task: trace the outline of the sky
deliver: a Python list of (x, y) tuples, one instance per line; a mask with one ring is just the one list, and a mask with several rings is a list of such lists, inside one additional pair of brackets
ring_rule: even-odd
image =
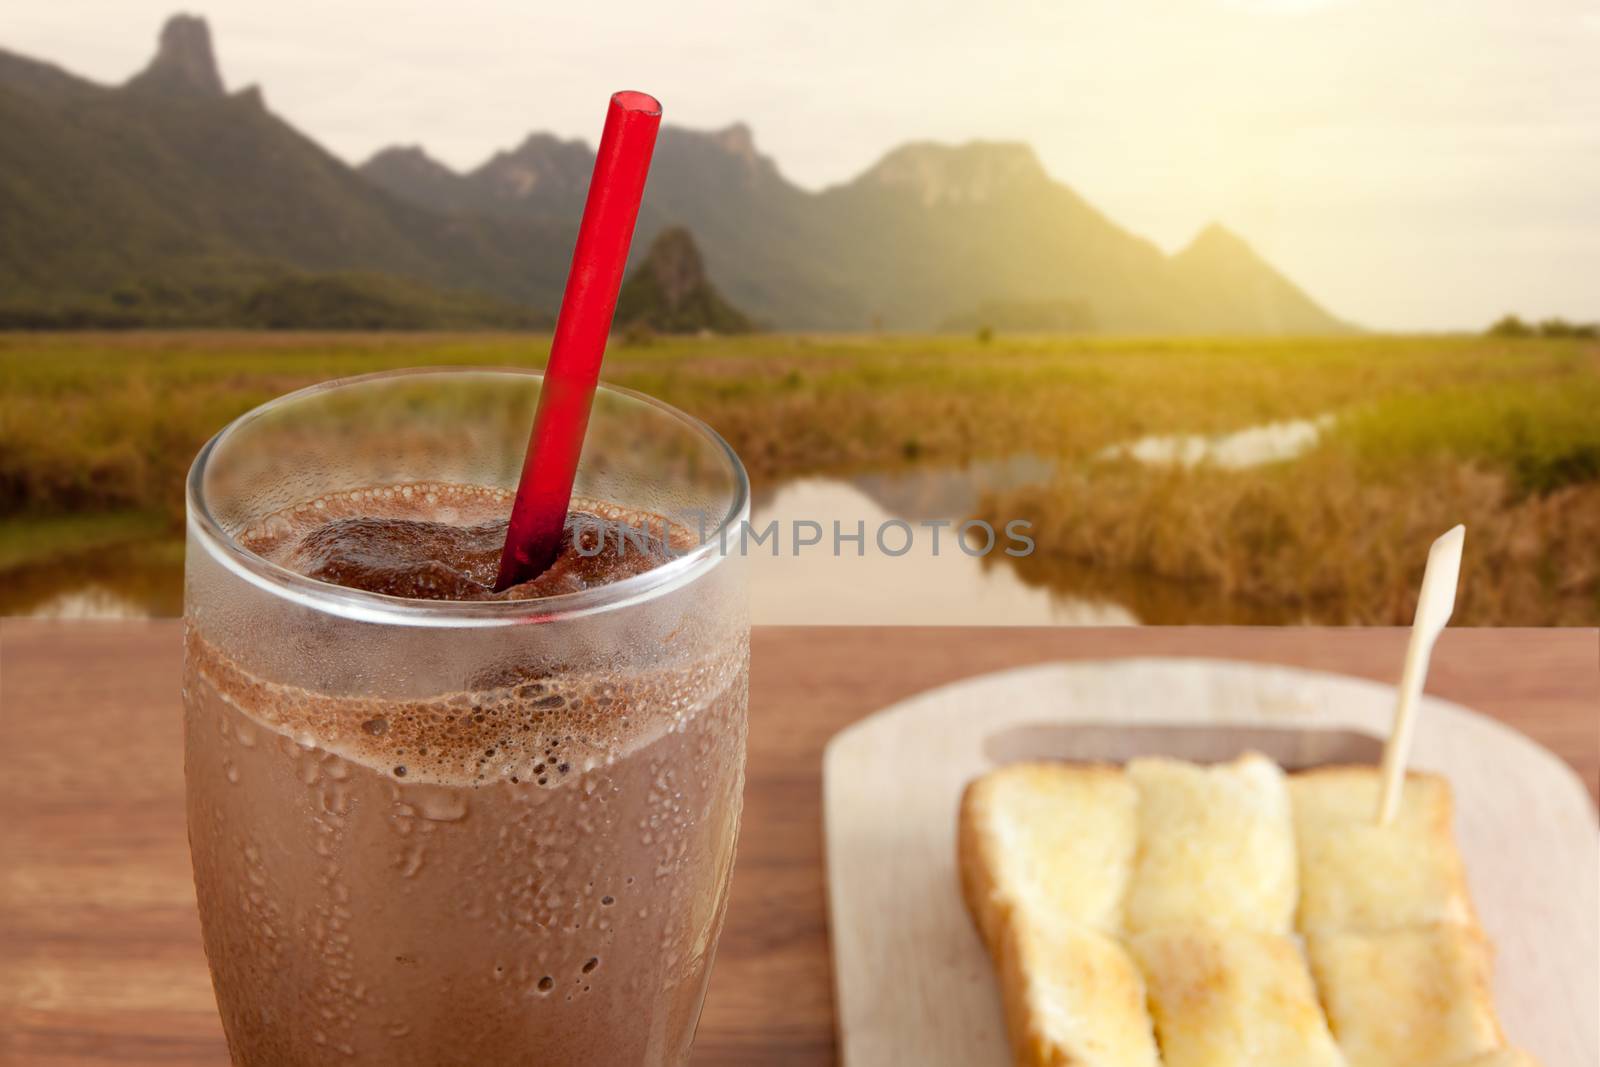
[[(646, 4), (472, 0), (406, 5), (387, 0), (204, 0), (224, 79), (231, 90), (258, 83), (273, 110), (352, 163), (391, 143), (420, 144), (449, 165), (467, 169), (537, 129), (594, 142), (609, 91), (637, 87), (661, 98), (669, 122), (702, 129), (748, 122), (759, 146), (792, 181), (812, 190), (848, 180), (904, 141), (1024, 140), (1034, 146), (1047, 170), (1127, 228), (1174, 252), (1213, 219), (1229, 226), (1334, 313), (1373, 329), (1478, 329), (1503, 312), (1600, 320), (1600, 0), (966, 0), (691, 0)], [(172, 0), (13, 0), (0, 27), (0, 45), (103, 82), (120, 82), (147, 63)]]

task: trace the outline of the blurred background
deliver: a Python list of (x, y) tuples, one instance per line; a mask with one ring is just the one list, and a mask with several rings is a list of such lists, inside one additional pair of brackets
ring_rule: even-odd
[[(1503, 625), (1600, 624), (1600, 2), (1254, 0), (1022, 3), (539, 5), (472, 0), (399, 12), (391, 4), (221, 1), (188, 15), (142, 0), (64, 4), (12, 4), (0, 41), (0, 614), (139, 618), (181, 613), (183, 473), (202, 442), (234, 416), (280, 393), (335, 376), (425, 364), (543, 364), (609, 91), (639, 87), (661, 97), (667, 113), (604, 374), (704, 417), (742, 454), (755, 482), (755, 519), (868, 530), (867, 546), (754, 559), (757, 622), (1082, 623), (1409, 623), (1428, 541), (1458, 521), (1469, 528), (1458, 622)], [(1028, 523), (1031, 555), (875, 551), (871, 531), (893, 519), (917, 523)]]

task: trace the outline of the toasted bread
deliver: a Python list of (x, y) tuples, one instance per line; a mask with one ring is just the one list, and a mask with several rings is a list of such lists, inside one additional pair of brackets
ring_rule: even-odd
[(1138, 968), (1114, 938), (1133, 858), (1136, 829), (1136, 794), (1127, 779), (1114, 767), (1038, 763), (1011, 765), (970, 785), (962, 800), (958, 832), (958, 860), (965, 900), (999, 974), (1011, 1042), (1017, 1067), (1157, 1067), (1159, 1061)]
[(1048, 915), (1114, 934), (1121, 925), (1121, 903), (1132, 867), (1137, 835), (1136, 793), (1119, 769), (1107, 766), (1054, 763), (1019, 763), (1002, 768), (970, 784), (963, 798), (958, 829), (958, 859), (966, 900), (987, 944), (996, 944), (1004, 910), (1020, 906), (1039, 916)]
[(1298, 880), (1290, 805), (1282, 771), (1263, 755), (1248, 753), (1231, 763), (1206, 767), (1170, 759), (1137, 759), (1128, 763), (1127, 774), (1139, 793), (1139, 835), (1138, 854), (1126, 904), (1125, 925), (1129, 932), (1201, 925), (1290, 933), (1295, 912)]
[(1411, 774), (1396, 819), (1376, 827), (1377, 773), (1371, 768), (1327, 768), (1288, 778), (1264, 756), (1248, 754), (1229, 764), (1206, 767), (1165, 759), (1134, 759), (1124, 771), (1109, 766), (1030, 763), (1005, 767), (971, 784), (962, 798), (957, 855), (965, 900), (999, 977), (1015, 1064), (1030, 1067), (1537, 1067), (1530, 1056), (1505, 1048), (1489, 990), (1490, 953), (1473, 914), (1452, 833), (1448, 783), (1431, 775)]
[(1504, 1045), (1490, 993), (1491, 950), (1478, 928), (1452, 923), (1375, 933), (1365, 932), (1313, 933), (1307, 936), (1308, 955), (1334, 1034), (1352, 1067), (1446, 1067), (1501, 1049)]
[(1215, 927), (1157, 930), (1133, 936), (1130, 945), (1148, 984), (1150, 1006), (1166, 1067), (1342, 1067), (1343, 1060), (1329, 1031), (1298, 944), (1289, 935)]
[(1035, 920), (1026, 910), (1013, 912), (1001, 931), (996, 960), (1016, 1067), (1159, 1067), (1161, 1062), (1147, 1009), (1145, 987), (1138, 967), (1120, 944), (1109, 936), (1068, 921)]
[(1299, 929), (1304, 930), (1378, 931), (1444, 922), (1475, 923), (1462, 864), (1452, 833), (1452, 801), (1448, 783), (1440, 777), (1414, 772), (1408, 775), (1394, 820), (1380, 827), (1375, 820), (1381, 784), (1378, 769), (1371, 767), (1331, 767), (1292, 775), (1290, 785), (1300, 869)]

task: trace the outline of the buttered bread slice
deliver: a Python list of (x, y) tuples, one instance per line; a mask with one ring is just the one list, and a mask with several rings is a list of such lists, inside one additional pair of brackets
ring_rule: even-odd
[(1127, 775), (1138, 791), (1139, 831), (1138, 853), (1126, 903), (1125, 926), (1130, 933), (1164, 928), (1204, 925), (1287, 933), (1293, 929), (1298, 879), (1290, 804), (1283, 773), (1272, 760), (1249, 752), (1231, 763), (1206, 766), (1165, 758), (1134, 759), (1127, 766)]
[(986, 942), (993, 948), (1005, 910), (1015, 908), (1115, 934), (1121, 926), (1121, 908), (1135, 855), (1138, 827), (1137, 792), (1118, 767), (1102, 765), (1071, 765), (1060, 763), (1018, 763), (1001, 768), (970, 784), (963, 798), (958, 829), (958, 859), (966, 900)]
[(1295, 774), (1289, 778), (1300, 870), (1299, 928), (1303, 931), (1375, 931), (1438, 923), (1475, 923), (1460, 857), (1452, 834), (1452, 800), (1448, 782), (1438, 776), (1416, 772), (1408, 773), (1395, 818), (1381, 827), (1375, 820), (1382, 780), (1376, 767), (1350, 766), (1318, 769)]
[(1115, 940), (1136, 846), (1138, 800), (1133, 786), (1116, 767), (1023, 762), (996, 771), (969, 786), (962, 800), (958, 828), (958, 861), (965, 900), (998, 973), (1010, 1039), (1017, 1067), (1160, 1067), (1142, 977), (1127, 951)]
[(1380, 932), (1311, 933), (1306, 939), (1311, 965), (1336, 1037), (1351, 1067), (1450, 1067), (1504, 1047), (1490, 991), (1491, 954), (1486, 939), (1476, 927), (1457, 924), (1438, 925)]
[(1002, 929), (995, 957), (1014, 1060), (1018, 1067), (1161, 1067), (1142, 974), (1126, 950), (1113, 937), (1068, 921), (1055, 921), (1023, 911), (1013, 911)]
[(1344, 1061), (1330, 1033), (1298, 944), (1290, 935), (1216, 927), (1167, 928), (1134, 936), (1130, 945), (1148, 985), (1150, 1003), (1165, 1067), (1343, 1067)]

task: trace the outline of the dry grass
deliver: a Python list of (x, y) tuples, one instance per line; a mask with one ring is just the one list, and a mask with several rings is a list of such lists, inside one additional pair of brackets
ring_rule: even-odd
[[(647, 346), (614, 345), (607, 358), (607, 379), (666, 399), (706, 419), (731, 440), (757, 478), (929, 459), (951, 461), (1025, 451), (1080, 459), (1113, 442), (1150, 433), (1223, 432), (1246, 425), (1455, 390), (1482, 396), (1532, 381), (1559, 394), (1583, 374), (1600, 382), (1600, 346), (1576, 341), (1497, 341), (1472, 338), (1357, 338), (1290, 340), (999, 339), (985, 346), (960, 338), (768, 336), (657, 341)], [(203, 441), (234, 416), (275, 395), (328, 378), (417, 365), (543, 365), (549, 339), (530, 335), (196, 333), (148, 334), (0, 334), (0, 507), (32, 514), (127, 508), (178, 513), (182, 472)]]
[(1150, 577), (1178, 586), (1206, 589), (1243, 607), (1236, 614), (1249, 619), (1251, 605), (1277, 616), (1344, 624), (1409, 624), (1429, 541), (1459, 521), (1469, 533), (1455, 621), (1466, 624), (1595, 625), (1600, 609), (1600, 482), (1569, 486), (1544, 494), (1519, 494), (1506, 473), (1459, 460), (1433, 459), (1417, 463), (1393, 480), (1371, 482), (1347, 453), (1329, 447), (1293, 464), (1244, 473), (1204, 469), (1153, 472), (1124, 463), (1075, 469), (1049, 486), (992, 495), (982, 509), (991, 520), (1024, 517), (1034, 522), (1037, 555), (1022, 572), (1045, 584), (1062, 563)]
[[(1532, 624), (1600, 621), (1595, 559), (1600, 553), (1600, 346), (1591, 341), (1357, 337), (1309, 340), (1002, 338), (983, 345), (969, 338), (765, 336), (615, 344), (607, 359), (607, 379), (657, 395), (706, 419), (729, 439), (760, 483), (802, 474), (1035, 453), (1058, 460), (1058, 483), (986, 502), (993, 513), (1034, 519), (1040, 551), (1023, 572), (1047, 581), (1052, 567), (1154, 577), (1281, 618), (1303, 614), (1332, 621), (1405, 622), (1427, 539), (1458, 520), (1470, 526), (1464, 621)], [(549, 339), (525, 335), (169, 333), (165, 334), (0, 334), (0, 510), (32, 518), (136, 512), (180, 520), (182, 474), (203, 441), (231, 418), (274, 395), (332, 377), (417, 365), (542, 365)], [(1166, 471), (1091, 461), (1107, 445), (1152, 433), (1224, 433), (1252, 424), (1337, 412), (1338, 428), (1316, 453), (1295, 463), (1246, 471)]]

